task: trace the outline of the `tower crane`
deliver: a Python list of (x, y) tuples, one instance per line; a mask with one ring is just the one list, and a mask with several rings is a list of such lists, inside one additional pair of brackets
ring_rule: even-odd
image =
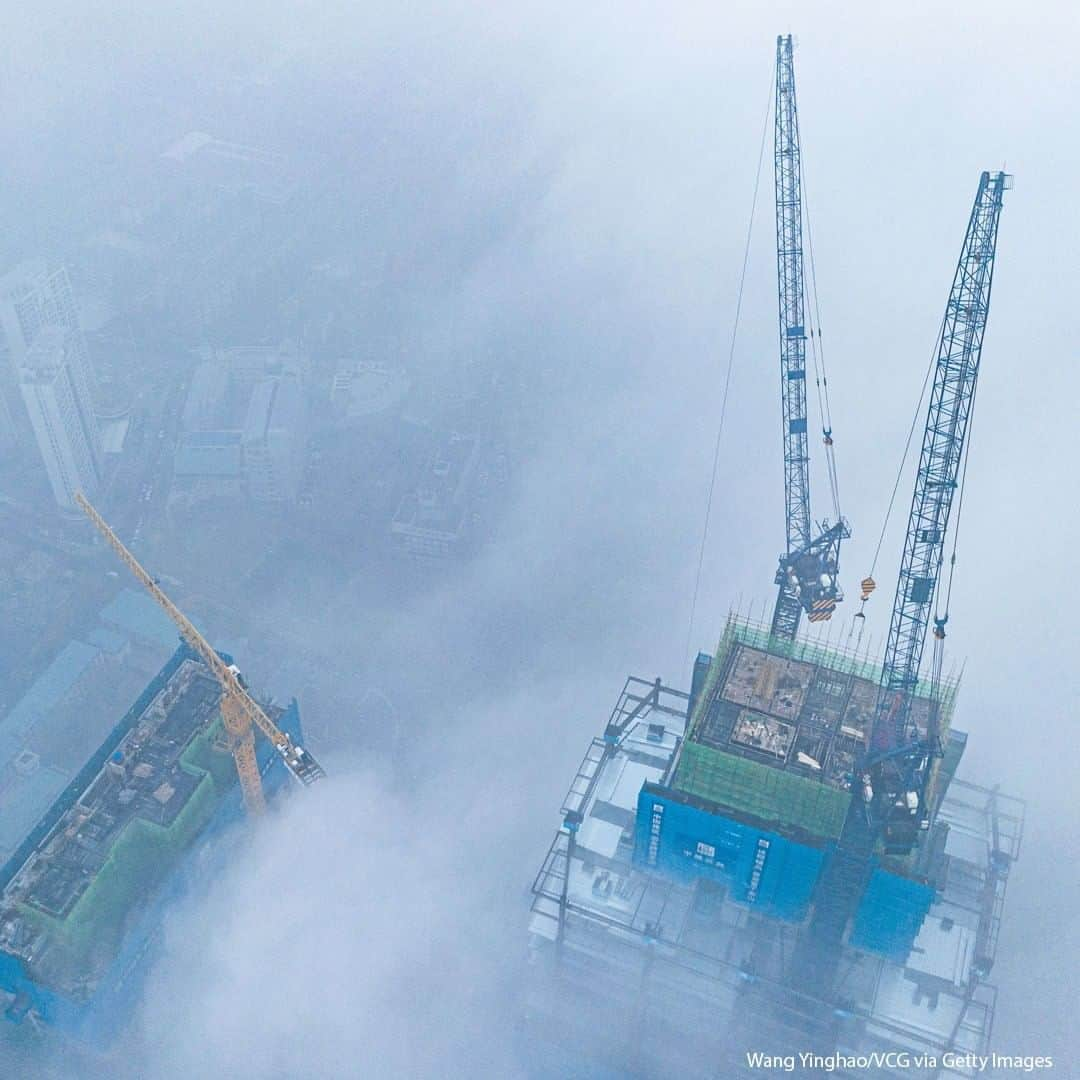
[[(990, 299), (1003, 192), (1011, 186), (1011, 178), (1003, 172), (983, 172), (980, 179), (941, 327), (925, 428), (894, 601), (870, 743), (870, 754), (864, 766), (867, 799), (892, 851), (903, 853), (912, 848), (920, 828), (929, 828), (928, 792), (934, 759), (941, 755), (936, 708), (932, 700), (926, 731), (921, 733), (911, 721), (911, 707), (943, 562), (945, 543), (954, 496), (962, 481), (966, 438), (971, 420)], [(948, 614), (947, 608), (933, 620), (938, 669)]]
[(75, 501), (128, 568), (178, 628), (183, 639), (199, 656), (219, 683), (221, 690), (220, 710), (239, 778), (246, 807), (249, 813), (258, 814), (266, 808), (255, 750), (254, 728), (258, 728), (270, 741), (292, 775), (305, 786), (325, 777), (325, 772), (308, 751), (295, 743), (288, 734), (280, 730), (250, 694), (238, 668), (224, 661), (196, 628), (166, 595), (157, 582), (141, 565), (81, 492), (76, 492)]
[[(836, 524), (822, 523), (814, 532), (810, 513), (806, 373), (806, 297), (803, 260), (802, 173), (791, 34), (777, 38), (774, 167), (785, 499), (786, 551), (780, 558), (775, 580), (779, 591), (772, 618), (771, 635), (794, 640), (803, 611), (811, 622), (829, 619), (843, 595), (838, 582), (839, 544), (851, 534), (836, 505)], [(831, 431), (823, 416), (824, 439), (831, 477), (835, 478)]]
[[(1003, 191), (1011, 186), (1005, 173), (982, 173), (940, 332), (931, 395), (869, 748), (861, 763), (841, 834), (815, 888), (812, 916), (799, 941), (793, 970), (802, 983), (828, 995), (834, 981), (844, 931), (864, 895), (878, 841), (883, 839), (886, 853), (901, 855), (911, 851), (922, 829), (930, 827), (929, 789), (933, 760), (940, 752), (932, 701), (927, 733), (917, 732), (911, 722), (911, 701), (917, 686), (921, 655), (940, 571), (953, 496), (962, 477), (965, 442), (970, 423), (989, 304)], [(936, 619), (935, 642), (940, 650), (947, 614)]]

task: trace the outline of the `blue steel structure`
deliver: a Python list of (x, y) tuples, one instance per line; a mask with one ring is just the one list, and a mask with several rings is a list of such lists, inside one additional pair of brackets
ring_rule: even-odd
[[(962, 481), (961, 470), (972, 413), (991, 293), (999, 221), (1004, 191), (1011, 185), (1004, 172), (983, 172), (980, 179), (941, 328), (927, 418), (888, 636), (867, 769), (871, 772), (874, 814), (885, 832), (887, 845), (900, 853), (910, 850), (921, 828), (927, 828), (931, 812), (927, 797), (932, 761), (942, 752), (933, 708), (924, 735), (911, 723), (911, 705), (944, 557), (944, 546), (955, 492)], [(947, 611), (935, 619), (935, 635), (939, 642), (944, 639)]]
[(686, 882), (701, 877), (723, 884), (731, 900), (751, 907), (761, 915), (797, 924), (806, 916), (825, 855), (824, 847), (783, 835), (774, 828), (767, 828), (719, 811), (715, 806), (696, 805), (693, 799), (671, 787), (645, 782), (639, 796), (635, 821), (634, 862), (651, 872), (661, 871), (667, 878)]
[[(801, 176), (802, 172), (793, 61), (793, 40), (789, 34), (777, 38), (774, 143), (774, 166), (785, 503), (786, 551), (780, 559), (775, 582), (780, 587), (772, 621), (772, 634), (782, 639), (794, 640), (803, 610), (813, 622), (829, 618), (842, 596), (837, 580), (839, 542), (851, 534), (842, 518), (830, 527), (827, 522), (815, 538), (810, 513), (806, 373), (806, 294), (804, 272)], [(824, 432), (827, 445), (832, 433)]]

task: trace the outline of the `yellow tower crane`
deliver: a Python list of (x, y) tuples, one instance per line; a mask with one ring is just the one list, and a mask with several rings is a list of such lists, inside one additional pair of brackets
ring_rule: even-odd
[(216, 678), (221, 688), (220, 711), (238, 773), (245, 803), (249, 813), (261, 813), (266, 807), (255, 751), (254, 727), (258, 727), (270, 741), (293, 776), (306, 786), (326, 776), (324, 770), (306, 750), (295, 744), (288, 734), (278, 728), (247, 690), (238, 668), (225, 662), (195, 627), (159, 587), (156, 580), (144, 569), (82, 493), (75, 493), (75, 500), (101, 534), (135, 576), (176, 625), (185, 641), (200, 657)]

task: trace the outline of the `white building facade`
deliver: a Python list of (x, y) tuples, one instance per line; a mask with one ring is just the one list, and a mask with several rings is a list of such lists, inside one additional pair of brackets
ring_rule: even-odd
[(98, 487), (101, 476), (101, 452), (100, 437), (83, 366), (77, 353), (76, 332), (62, 326), (52, 325), (41, 329), (25, 356), (20, 374), (20, 390), (56, 502), (64, 510), (75, 510), (74, 495), (78, 490), (92, 498)]
[(243, 464), (248, 493), (254, 501), (264, 503), (291, 503), (297, 496), (302, 473), (305, 442), (304, 399), (300, 379), (290, 372), (264, 378), (255, 384), (250, 401), (242, 437)]
[[(14, 387), (21, 382), (22, 374), (29, 352), (41, 331), (48, 326), (59, 326), (70, 332), (66, 347), (71, 366), (79, 369), (78, 378), (87, 389), (91, 407), (98, 397), (94, 374), (91, 369), (69, 276), (65, 267), (50, 266), (44, 259), (34, 259), (21, 264), (0, 278), (0, 396), (6, 386)], [(9, 408), (0, 405), (0, 443), (13, 443), (17, 437), (17, 429)]]

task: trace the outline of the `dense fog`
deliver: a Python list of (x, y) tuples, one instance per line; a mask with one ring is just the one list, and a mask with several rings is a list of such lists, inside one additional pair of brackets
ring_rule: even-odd
[[(1017, 177), (1004, 207), (958, 550), (947, 662), (964, 673), (955, 724), (971, 735), (961, 775), (1029, 800), (1026, 845), (1012, 878), (993, 981), (999, 986), (994, 1043), (1008, 1052), (1076, 1056), (1069, 978), (1079, 943), (1075, 880), (1079, 820), (1067, 744), (1078, 690), (1070, 614), (1080, 600), (1066, 554), (1076, 517), (1071, 449), (1078, 382), (1074, 336), (1075, 69), (1065, 50), (1077, 23), (1069, 6), (910, 5), (886, 15), (836, 4), (508, 5), (382, 4), (150, 5), (10, 6), (3, 21), (0, 272), (38, 258), (67, 268), (104, 410), (126, 419), (126, 443), (108, 454), (98, 506), (213, 642), (234, 654), (258, 691), (299, 701), (308, 741), (330, 779), (280, 802), (251, 832), (229, 831), (202, 885), (166, 917), (163, 950), (119, 1052), (87, 1063), (24, 1029), (0, 1034), (13, 1075), (232, 1076), (528, 1076), (514, 1029), (532, 879), (559, 824), (559, 804), (589, 740), (599, 733), (628, 673), (688, 688), (693, 655), (713, 648), (729, 611), (765, 611), (783, 535), (769, 99), (777, 33), (794, 32), (807, 187), (843, 509), (854, 532), (841, 557), (849, 601), (871, 565), (980, 172), (1004, 168)], [(126, 582), (85, 521), (59, 511), (34, 441), (25, 430), (0, 463), (4, 708)], [(184, 486), (176, 465), (191, 381), (214, 350), (287, 344), (306, 364), (301, 471), (289, 499), (272, 503)], [(435, 563), (410, 559), (391, 523), (449, 429), (482, 441), (484, 486), (468, 539)], [(881, 655), (911, 486), (910, 459), (884, 539), (862, 644)], [(253, 151), (241, 180), (203, 176), (177, 146), (190, 132)], [(696, 573), (764, 124), (768, 126), (701, 576)], [(389, 384), (392, 408), (353, 416), (332, 387), (359, 364)], [(850, 641), (854, 602), (818, 635)], [(39, 544), (51, 562), (36, 577), (20, 568)], [(819, 454), (811, 491), (823, 514), (826, 488)]]

